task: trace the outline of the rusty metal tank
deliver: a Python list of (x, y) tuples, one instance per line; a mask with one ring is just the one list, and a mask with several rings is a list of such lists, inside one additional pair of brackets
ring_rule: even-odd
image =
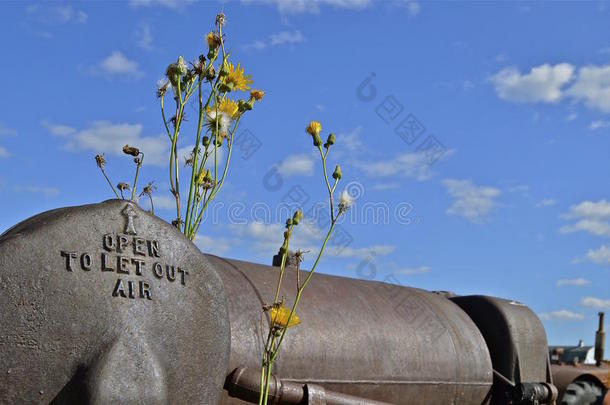
[[(285, 381), (320, 385), (326, 389), (359, 397), (397, 404), (481, 404), (489, 392), (493, 381), (491, 359), (483, 336), (468, 315), (446, 297), (419, 289), (320, 274), (316, 274), (302, 296), (298, 311), (302, 324), (290, 331), (272, 371)], [(223, 281), (228, 299), (231, 329), (231, 349), (229, 373), (239, 367), (260, 368), (263, 326), (268, 320), (261, 319), (261, 306), (272, 301), (279, 268), (210, 256), (206, 256)], [(296, 269), (286, 271), (282, 296), (293, 297), (296, 284)], [(220, 403), (227, 404), (244, 403), (225, 394)]]

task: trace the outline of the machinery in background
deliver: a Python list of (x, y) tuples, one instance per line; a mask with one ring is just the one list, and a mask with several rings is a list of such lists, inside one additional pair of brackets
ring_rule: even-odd
[(603, 361), (605, 336), (604, 327), (604, 312), (599, 312), (599, 325), (596, 335), (593, 357), (591, 356), (589, 348), (581, 345), (571, 348), (567, 348), (555, 346), (549, 348), (553, 381), (559, 392), (559, 405), (610, 405), (610, 364)]

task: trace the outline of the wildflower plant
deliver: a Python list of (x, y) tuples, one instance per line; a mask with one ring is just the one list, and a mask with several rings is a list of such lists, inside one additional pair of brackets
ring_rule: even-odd
[[(170, 145), (169, 158), (169, 188), (175, 200), (176, 216), (172, 223), (190, 239), (194, 240), (210, 202), (216, 198), (226, 179), (235, 141), (235, 133), (242, 118), (265, 94), (263, 90), (250, 89), (253, 81), (240, 63), (234, 64), (225, 48), (225, 36), (222, 31), (226, 21), (225, 15), (221, 13), (216, 16), (215, 30), (209, 32), (205, 38), (208, 53), (199, 55), (194, 61), (189, 63), (181, 56), (167, 67), (164, 78), (157, 83), (157, 93), (163, 125)], [(186, 199), (186, 207), (182, 207), (180, 172), (182, 161), (178, 153), (186, 107), (191, 103), (196, 103), (198, 111), (192, 150), (183, 163), (191, 169), (188, 178), (188, 195)], [(125, 182), (115, 189), (104, 170), (105, 161), (103, 155), (98, 155), (95, 160), (118, 199), (130, 186)], [(130, 199), (135, 200), (137, 178), (144, 156), (134, 155), (132, 149), (124, 149), (124, 153), (134, 156), (137, 165), (136, 173)], [(151, 188), (145, 188), (139, 196), (147, 195), (152, 203)], [(170, 108), (166, 106), (166, 99), (173, 101)], [(166, 111), (171, 108), (173, 115), (169, 117)]]
[[(169, 164), (170, 190), (176, 201), (176, 218), (173, 223), (190, 239), (194, 239), (201, 224), (204, 213), (211, 201), (215, 199), (225, 182), (235, 141), (235, 133), (239, 123), (245, 113), (253, 108), (255, 102), (263, 98), (264, 92), (260, 90), (251, 90), (252, 79), (240, 64), (234, 65), (230, 60), (230, 55), (225, 49), (223, 29), (225, 22), (225, 15), (221, 13), (216, 16), (216, 30), (207, 33), (206, 40), (208, 50), (206, 56), (200, 55), (189, 67), (182, 57), (167, 67), (165, 79), (159, 83), (157, 94), (160, 101), (160, 108), (164, 127), (171, 145)], [(182, 125), (185, 120), (185, 107), (194, 95), (198, 106), (198, 116), (193, 149), (185, 162), (190, 169), (186, 207), (181, 208), (181, 193), (180, 184), (178, 146)], [(171, 92), (174, 103), (174, 115), (167, 120), (165, 98)], [(225, 148), (224, 157), (221, 162), (221, 148)], [(204, 85), (208, 92), (204, 92)], [(242, 98), (245, 91), (247, 95)]]
[(261, 364), (259, 405), (267, 404), (268, 400), (272, 366), (276, 360), (289, 328), (299, 325), (301, 321), (296, 312), (302, 293), (309, 283), (317, 267), (339, 219), (350, 207), (352, 200), (346, 190), (342, 193), (338, 202), (335, 207), (334, 195), (338, 184), (342, 177), (340, 166), (336, 165), (330, 177), (327, 168), (327, 159), (330, 151), (336, 140), (335, 135), (331, 133), (323, 145), (320, 135), (322, 128), (320, 122), (312, 120), (306, 128), (306, 132), (312, 137), (313, 145), (319, 152), (321, 160), (325, 183), (328, 194), (330, 221), (328, 230), (311, 268), (301, 281), (299, 265), (303, 258), (304, 252), (299, 250), (295, 253), (297, 284), (293, 304), (288, 307), (284, 305), (284, 297), (279, 296), (288, 256), (291, 238), (294, 230), (304, 219), (302, 211), (298, 210), (286, 222), (283, 242), (280, 248), (279, 253), (281, 258), (280, 267), (273, 303), (264, 305), (262, 310), (269, 315), (269, 326), (265, 342)]

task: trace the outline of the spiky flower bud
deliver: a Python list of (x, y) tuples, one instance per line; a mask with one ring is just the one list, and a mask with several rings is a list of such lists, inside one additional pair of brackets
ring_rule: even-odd
[(208, 136), (204, 136), (202, 140), (202, 143), (204, 147), (208, 147), (210, 143), (210, 138)]
[(313, 145), (317, 147), (321, 145), (322, 145), (322, 141), (319, 135), (320, 134), (315, 134), (312, 136), (313, 140)]
[(343, 177), (342, 176), (341, 170), (339, 165), (337, 164), (333, 173), (332, 176), (334, 179), (339, 180)]
[(294, 225), (298, 225), (299, 223), (303, 218), (303, 213), (301, 210), (297, 210), (293, 215), (292, 221)]
[(262, 90), (259, 90), (255, 89), (250, 92), (251, 99), (252, 98), (257, 101), (258, 101), (262, 100), (265, 94), (266, 93)]
[(216, 75), (216, 73), (214, 67), (210, 65), (205, 75), (205, 79), (209, 82), (213, 81)]
[(222, 26), (225, 24), (226, 20), (225, 14), (222, 12), (220, 12), (216, 17), (216, 21), (215, 21), (218, 26)]
[(97, 154), (95, 157), (96, 163), (99, 168), (103, 170), (106, 163), (106, 160), (103, 154)]
[(286, 228), (288, 228), (293, 224), (293, 220), (289, 218), (289, 219), (286, 220)]
[(336, 137), (334, 133), (330, 133), (328, 137), (326, 143), (329, 145), (334, 145), (335, 141), (336, 141)]
[(117, 187), (121, 192), (125, 190), (130, 190), (130, 186), (129, 184), (124, 182), (121, 182), (117, 184)]
[(136, 157), (140, 154), (139, 148), (130, 146), (127, 143), (122, 149), (123, 153)]

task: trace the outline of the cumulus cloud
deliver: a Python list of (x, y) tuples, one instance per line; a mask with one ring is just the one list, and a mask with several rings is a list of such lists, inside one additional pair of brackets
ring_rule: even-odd
[(365, 8), (371, 4), (373, 0), (242, 0), (245, 4), (256, 3), (275, 5), (280, 13), (285, 14), (316, 13), (320, 12), (320, 8), (323, 6), (330, 6), (335, 8), (356, 10), (360, 10)]
[(582, 278), (576, 278), (574, 279), (561, 279), (556, 282), (556, 286), (558, 287), (567, 286), (585, 286), (590, 284), (590, 281), (586, 279)]
[(571, 96), (576, 99), (584, 102), (588, 107), (596, 109), (606, 113), (610, 113), (610, 64), (603, 66), (587, 66), (579, 69), (575, 82), (567, 92)]
[(446, 210), (447, 215), (461, 216), (474, 223), (480, 223), (496, 208), (497, 204), (496, 199), (501, 195), (501, 190), (493, 187), (476, 185), (470, 180), (446, 179), (442, 181), (448, 193), (454, 200), (453, 204)]
[(75, 9), (70, 5), (55, 5), (52, 3), (39, 3), (26, 6), (26, 13), (29, 19), (38, 23), (48, 25), (58, 25), (72, 23), (84, 24), (88, 21), (88, 16), (84, 11)]
[[(433, 173), (430, 167), (428, 156), (423, 152), (413, 152), (411, 153), (403, 153), (394, 158), (390, 159), (371, 161), (354, 162), (354, 165), (364, 171), (368, 176), (377, 178), (398, 176), (412, 178), (421, 181), (427, 180), (432, 177)], [(448, 156), (450, 153), (445, 153), (443, 157)]]
[(577, 222), (567, 225), (560, 227), (560, 233), (570, 233), (579, 231), (583, 231), (598, 236), (610, 236), (610, 203), (605, 200), (601, 200), (596, 202), (590, 201), (584, 201), (571, 207), (568, 213), (562, 215), (562, 218), (569, 220), (574, 220)]
[(495, 87), (496, 93), (500, 98), (508, 101), (523, 102), (549, 102), (553, 103), (559, 101), (562, 96), (562, 87), (566, 85), (573, 77), (574, 69), (572, 65), (565, 63), (554, 65), (546, 64), (532, 68), (528, 73), (521, 73), (516, 67), (509, 67), (502, 70), (491, 77), (491, 81)]
[(600, 129), (609, 128), (610, 126), (610, 121), (604, 120), (595, 120), (590, 123), (589, 128), (591, 130), (596, 130)]
[(96, 121), (86, 128), (78, 130), (65, 125), (51, 125), (47, 127), (52, 134), (54, 130), (65, 140), (64, 147), (70, 151), (87, 150), (96, 153), (106, 153), (123, 156), (122, 147), (126, 144), (136, 146), (145, 153), (143, 165), (167, 166), (167, 159), (169, 148), (166, 135), (150, 136), (142, 136), (142, 124), (114, 123), (107, 121)]
[[(246, 238), (250, 243), (250, 249), (256, 252), (269, 252), (271, 255), (276, 253), (281, 245), (283, 240), (283, 233), (285, 229), (283, 225), (278, 223), (268, 224), (262, 222), (254, 221), (244, 225), (233, 224), (229, 226), (234, 235), (241, 239)], [(319, 250), (319, 246), (326, 232), (310, 222), (306, 219), (294, 232), (290, 243), (292, 251), (298, 249), (311, 252), (305, 259), (311, 259)], [(387, 255), (391, 253), (395, 250), (395, 246), (382, 244), (363, 247), (346, 246), (341, 249), (333, 248), (332, 239), (324, 255), (330, 256), (348, 258), (359, 258), (363, 259), (372, 255)]]
[(270, 46), (276, 46), (293, 45), (304, 42), (305, 38), (299, 30), (295, 30), (291, 31), (284, 31), (272, 34), (269, 36), (268, 40), (256, 40), (253, 42), (244, 46), (247, 49), (262, 50)]
[(145, 74), (140, 69), (138, 63), (130, 59), (120, 51), (113, 51), (110, 55), (105, 58), (95, 65), (87, 67), (84, 71), (84, 73), (94, 76), (100, 76), (109, 79), (117, 78), (124, 79), (136, 79), (140, 78)]
[(581, 305), (598, 309), (610, 309), (610, 299), (603, 299), (595, 297), (587, 296), (588, 297), (583, 297), (581, 300)]
[(277, 165), (278, 172), (285, 176), (298, 175), (305, 175), (310, 176), (313, 174), (314, 166), (314, 162), (310, 154), (294, 154), (286, 157), (282, 162)]
[(0, 124), (0, 136), (15, 136), (17, 135), (17, 131), (15, 129), (7, 127), (1, 123)]
[(7, 149), (1, 146), (0, 147), (0, 158), (5, 158), (10, 157), (10, 154)]
[(602, 264), (610, 264), (610, 247), (606, 246), (606, 244), (595, 250), (591, 249), (587, 252), (586, 257), (589, 260), (595, 263)]
[(132, 7), (150, 7), (157, 6), (166, 8), (172, 10), (181, 10), (187, 6), (195, 3), (195, 0), (130, 0), (129, 3)]
[(195, 245), (202, 251), (211, 253), (217, 255), (223, 254), (229, 251), (232, 247), (236, 245), (236, 241), (230, 240), (226, 238), (218, 237), (212, 237), (205, 235), (197, 234), (194, 240)]
[(585, 318), (583, 314), (567, 310), (563, 309), (565, 310), (561, 310), (545, 313), (541, 313), (540, 318), (544, 320), (581, 320)]
[(148, 50), (152, 50), (152, 44), (153, 38), (151, 29), (149, 25), (144, 23), (139, 26), (135, 32), (135, 36), (136, 42), (142, 49)]

